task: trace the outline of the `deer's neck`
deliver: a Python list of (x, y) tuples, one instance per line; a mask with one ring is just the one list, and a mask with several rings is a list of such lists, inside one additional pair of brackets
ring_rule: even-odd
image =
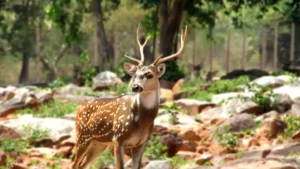
[(158, 107), (159, 103), (159, 91), (154, 90), (154, 91), (149, 92), (145, 93), (141, 93), (137, 95), (136, 102), (138, 105), (138, 107), (146, 109), (154, 109)]

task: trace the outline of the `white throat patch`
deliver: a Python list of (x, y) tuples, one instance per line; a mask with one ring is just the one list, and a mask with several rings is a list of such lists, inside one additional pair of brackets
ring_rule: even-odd
[(153, 91), (152, 92), (139, 94), (137, 96), (137, 103), (139, 104), (143, 104), (144, 107), (148, 109), (152, 109), (153, 108), (159, 104), (159, 92)]

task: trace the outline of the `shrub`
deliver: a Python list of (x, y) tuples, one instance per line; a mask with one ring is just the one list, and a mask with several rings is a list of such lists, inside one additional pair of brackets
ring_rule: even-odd
[(76, 104), (74, 103), (63, 103), (61, 100), (55, 99), (54, 102), (43, 104), (39, 107), (37, 111), (35, 109), (27, 108), (22, 110), (18, 110), (17, 113), (20, 114), (32, 114), (37, 117), (61, 117), (67, 114), (74, 112), (76, 109)]
[(283, 120), (288, 124), (288, 126), (285, 130), (283, 134), (282, 134), (284, 138), (288, 139), (292, 137), (295, 132), (297, 132), (299, 130), (300, 126), (300, 117), (298, 117), (287, 115), (289, 116), (285, 116)]
[(102, 169), (114, 164), (115, 163), (114, 158), (110, 150), (108, 149), (104, 151), (101, 154), (95, 161), (91, 168), (92, 169)]

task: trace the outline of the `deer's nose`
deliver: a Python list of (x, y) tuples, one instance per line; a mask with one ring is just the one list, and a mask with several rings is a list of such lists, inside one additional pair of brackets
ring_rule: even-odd
[(132, 91), (135, 92), (142, 92), (143, 90), (143, 89), (140, 85), (136, 84), (133, 84), (132, 87)]

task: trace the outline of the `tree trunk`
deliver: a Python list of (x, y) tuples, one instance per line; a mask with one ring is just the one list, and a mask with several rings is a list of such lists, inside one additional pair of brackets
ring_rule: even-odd
[(38, 23), (36, 29), (36, 71), (37, 69), (36, 76), (36, 81), (37, 83), (41, 82), (41, 74), (42, 76), (41, 71), (42, 73), (41, 69), (41, 65), (40, 62), (42, 55), (41, 57), (42, 53), (42, 39), (41, 35), (43, 23), (43, 17), (39, 17), (38, 19)]
[(290, 50), (290, 61), (294, 61), (294, 55), (295, 47), (294, 49), (295, 41), (295, 25), (293, 22), (291, 25), (291, 35)]
[(262, 42), (261, 47), (262, 53), (261, 51), (260, 65), (260, 69), (263, 70), (265, 65), (264, 62), (265, 57), (266, 59), (266, 43), (267, 45), (266, 38), (266, 29), (265, 27), (261, 28), (263, 29), (262, 32), (262, 37), (261, 35), (262, 39), (261, 38)]
[(156, 15), (154, 17), (153, 25), (154, 31), (154, 35), (153, 40), (152, 44), (153, 43), (152, 53), (151, 62), (155, 60), (156, 50), (156, 42), (157, 34), (158, 18), (159, 7), (157, 4), (156, 9)]
[(119, 62), (120, 55), (118, 46), (119, 44), (119, 36), (118, 32), (114, 32), (114, 68), (118, 68), (120, 61)]
[[(19, 79), (19, 83), (26, 83), (28, 82), (29, 74), (29, 64), (30, 54), (29, 50), (30, 46), (30, 40), (24, 38), (22, 44), (23, 42), (22, 55), (22, 65), (20, 74)], [(29, 0), (25, 2), (27, 3), (26, 4), (25, 11), (23, 16), (24, 20), (23, 18), (24, 27), (28, 27), (27, 28), (25, 31), (25, 35), (29, 35), (28, 15), (29, 11), (30, 0)]]
[(227, 43), (226, 58), (226, 72), (228, 73), (230, 70), (230, 51), (231, 47), (230, 49), (231, 45), (231, 31), (229, 28), (228, 35)]
[(244, 27), (243, 32), (243, 41), (242, 56), (242, 69), (245, 70), (246, 70), (246, 58), (247, 44), (247, 33)]
[(179, 29), (180, 24), (181, 22), (183, 10), (184, 8), (185, 0), (178, 0), (174, 1), (172, 5), (173, 7), (172, 9), (168, 9), (168, 2), (170, 1), (162, 0), (159, 5), (159, 13), (160, 33), (160, 42), (159, 49), (163, 56), (167, 56), (171, 54), (172, 54), (172, 48), (174, 40), (176, 33)]
[(99, 57), (98, 61), (99, 61), (100, 70), (104, 70), (106, 69), (110, 58), (112, 57), (111, 54), (105, 31), (103, 20), (103, 15), (102, 11), (101, 0), (92, 0), (93, 11), (95, 20), (96, 27), (97, 41), (98, 46), (97, 46), (99, 49)]
[(276, 25), (274, 29), (274, 46), (273, 51), (274, 49), (273, 56), (273, 64), (272, 68), (273, 66), (273, 70), (274, 72), (277, 68), (278, 63), (277, 65), (278, 57), (278, 26)]

